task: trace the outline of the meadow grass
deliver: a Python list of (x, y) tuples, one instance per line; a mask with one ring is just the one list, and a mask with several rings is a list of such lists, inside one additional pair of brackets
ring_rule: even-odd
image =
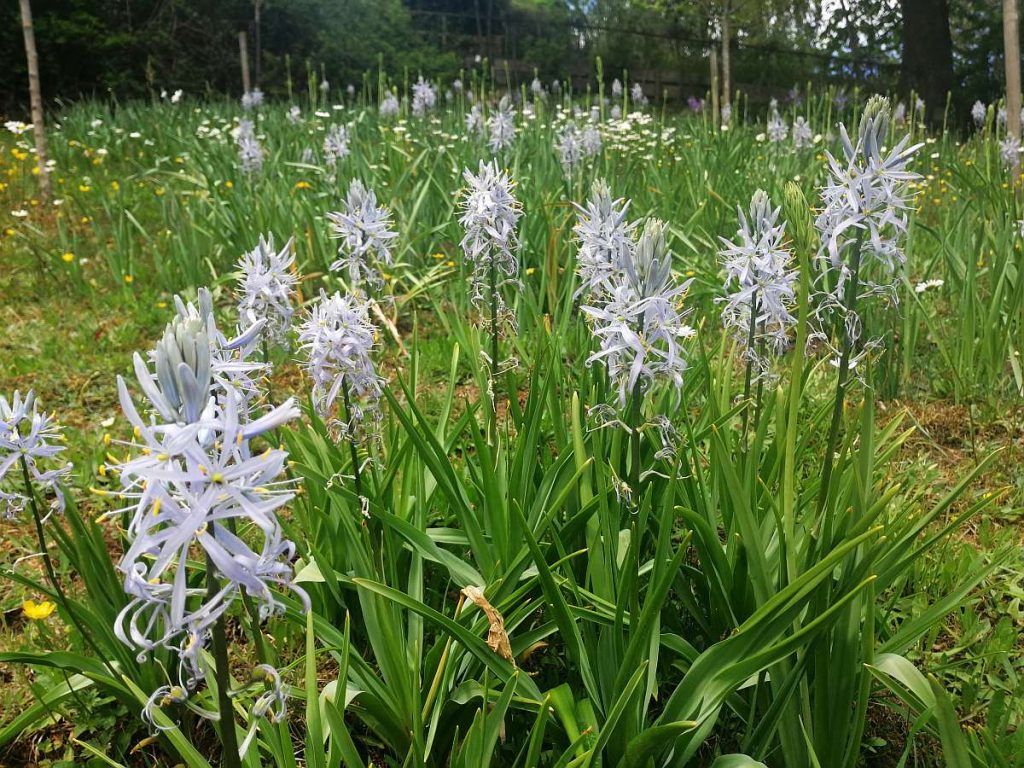
[[(1024, 322), (1019, 186), (1001, 165), (995, 127), (964, 139), (898, 125), (922, 141), (898, 309), (870, 309), (866, 321), (885, 338), (866, 378), (847, 398), (834, 484), (824, 503), (836, 526), (834, 539), (822, 543), (813, 510), (835, 388), (833, 369), (814, 356), (785, 359), (785, 376), (764, 389), (762, 415), (749, 436), (741, 426), (743, 363), (718, 319), (720, 237), (735, 234), (737, 210), (761, 187), (784, 206), (790, 241), (805, 271), (817, 247), (813, 219), (836, 121), (857, 122), (822, 96), (785, 112), (804, 115), (821, 134), (807, 149), (766, 141), (759, 122), (714, 129), (708, 116), (640, 112), (603, 123), (604, 151), (567, 176), (553, 147), (568, 112), (552, 97), (519, 119), (519, 136), (497, 159), (513, 176), (522, 208), (519, 286), (508, 294), (519, 328), (500, 343), (519, 364), (496, 384), (500, 428), (485, 430), (488, 375), (478, 353), (490, 342), (474, 325), (456, 211), (462, 171), (491, 156), (483, 140), (463, 128), (464, 96), (426, 118), (378, 118), (372, 105), (308, 103), (297, 125), (275, 104), (250, 115), (267, 154), (259, 174), (241, 172), (232, 135), (242, 111), (230, 103), (78, 104), (60, 113), (51, 136), (56, 201), (39, 202), (24, 136), (6, 138), (0, 158), (3, 262), (0, 392), (31, 388), (66, 426), (79, 512), (90, 520), (110, 505), (84, 489), (108, 487), (106, 433), (124, 434), (113, 378), (131, 371), (131, 353), (151, 348), (173, 311), (172, 296), (211, 286), (219, 311), (231, 318), (236, 260), (265, 233), (294, 238), (302, 302), (347, 286), (328, 269), (337, 252), (323, 213), (338, 209), (350, 179), (359, 178), (391, 209), (400, 237), (381, 303), (397, 335), (382, 329), (380, 368), (391, 389), (365, 502), (339, 477), (351, 460), (313, 413), (281, 435), (303, 489), (284, 524), (299, 548), (298, 572), (314, 601), (307, 623), (295, 604), (266, 630), (293, 694), (292, 734), (307, 764), (418, 764), (581, 765), (597, 759), (625, 765), (712, 764), (719, 755), (744, 752), (770, 765), (1018, 765), (1023, 748), (1021, 508), (1024, 504), (1024, 387), (1020, 359)], [(665, 219), (677, 276), (694, 279), (685, 299), (698, 334), (680, 395), (656, 390), (641, 407), (641, 421), (668, 412), (679, 435), (674, 455), (659, 458), (649, 424), (640, 443), (589, 422), (587, 411), (612, 399), (600, 365), (583, 365), (594, 344), (573, 298), (576, 212), (597, 177), (631, 202), (630, 215)], [(4, 522), (5, 560), (17, 578), (3, 581), (4, 646), (11, 682), (0, 699), (1, 740), (13, 764), (90, 758), (88, 744), (112, 744), (111, 758), (127, 763), (161, 753), (200, 766), (180, 738), (165, 736), (129, 754), (148, 734), (135, 716), (160, 677), (159, 657), (125, 684), (44, 653), (70, 646), (84, 659), (91, 655), (76, 632), (56, 620), (26, 620), (21, 601), (44, 596), (31, 527)], [(124, 548), (123, 529), (70, 522), (57, 564), (89, 616), (111, 621), (117, 611), (98, 597), (118, 585), (112, 572), (78, 573), (88, 547)], [(476, 584), (503, 618), (513, 656), (505, 658), (483, 643), (490, 623), (464, 589)], [(293, 348), (274, 352), (273, 396), (308, 395)], [(18, 721), (30, 698), (67, 683), (73, 673), (91, 681), (51, 706), (66, 715)], [(295, 763), (288, 732), (258, 724), (260, 759), (280, 766)], [(332, 170), (322, 160), (322, 137), (334, 123), (348, 125), (352, 152)], [(203, 725), (180, 730), (197, 746), (217, 741)], [(237, 629), (238, 654), (251, 662), (255, 646)], [(630, 472), (639, 462), (650, 472), (639, 483)]]

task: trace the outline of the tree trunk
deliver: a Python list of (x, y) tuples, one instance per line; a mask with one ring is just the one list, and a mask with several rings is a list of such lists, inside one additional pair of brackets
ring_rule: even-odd
[(20, 0), (20, 8), (27, 63), (30, 97), (31, 115), (36, 152), (36, 159), (39, 171), (40, 193), (41, 199), (45, 202), (49, 200), (51, 190), (47, 157), (47, 146), (44, 125), (44, 117), (39, 75), (38, 62), (30, 4), (30, 0)]
[(947, 97), (952, 88), (953, 73), (952, 44), (949, 22), (948, 0), (901, 0), (903, 32), (903, 51), (900, 89), (906, 92), (913, 90), (925, 101), (928, 120), (933, 123), (941, 122)]
[(1021, 103), (1021, 78), (1017, 0), (1003, 0), (1003, 23), (1005, 59), (1007, 133), (1019, 139), (1021, 135), (1021, 121), (1020, 117)]

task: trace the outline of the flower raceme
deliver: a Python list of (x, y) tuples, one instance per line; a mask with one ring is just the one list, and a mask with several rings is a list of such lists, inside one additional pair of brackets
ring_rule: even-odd
[(510, 100), (507, 95), (502, 97), (498, 107), (488, 120), (489, 144), (492, 153), (496, 154), (503, 150), (511, 147), (514, 141), (516, 132), (515, 119)]
[(680, 387), (687, 364), (682, 342), (697, 334), (685, 321), (686, 312), (680, 306), (692, 279), (676, 284), (671, 274), (671, 255), (666, 244), (664, 223), (652, 218), (646, 224), (635, 246), (627, 250), (621, 267), (612, 274), (606, 299), (600, 304), (581, 307), (590, 319), (593, 333), (599, 342), (599, 348), (588, 358), (587, 365), (602, 361), (617, 392), (620, 406), (635, 392), (645, 392), (661, 380)]
[[(888, 100), (874, 96), (868, 103), (860, 121), (856, 142), (851, 141), (844, 125), (840, 125), (843, 153), (840, 158), (827, 154), (831, 179), (821, 191), (823, 206), (815, 222), (822, 240), (817, 259), (820, 288), (815, 314), (824, 321), (833, 316), (842, 321), (851, 344), (856, 344), (860, 336), (860, 318), (854, 305), (857, 296), (880, 295), (895, 298), (895, 271), (906, 262), (900, 239), (907, 233), (909, 184), (921, 177), (908, 169), (909, 162), (922, 144), (910, 145), (910, 136), (906, 135), (887, 151), (884, 146), (889, 130), (890, 118)], [(848, 298), (847, 289), (855, 278), (858, 294)], [(825, 332), (819, 331), (814, 335), (821, 340), (828, 339)], [(874, 271), (882, 280), (871, 276)]]
[(275, 250), (273, 236), (265, 238), (261, 236), (256, 248), (242, 256), (237, 266), (240, 272), (239, 285), (238, 324), (242, 332), (262, 321), (264, 334), (267, 339), (279, 343), (284, 342), (290, 329), (293, 314), (292, 297), (298, 280), (293, 271), (295, 258), (292, 252), (293, 239), (289, 239), (280, 251)]
[(342, 210), (326, 214), (332, 229), (332, 237), (340, 240), (339, 249), (339, 258), (331, 264), (331, 271), (347, 270), (349, 283), (353, 291), (361, 291), (366, 283), (378, 290), (382, 284), (380, 274), (372, 262), (381, 263), (388, 266), (393, 264), (391, 249), (399, 234), (394, 229), (390, 211), (385, 206), (378, 206), (375, 193), (356, 179), (351, 182)]
[(501, 286), (516, 279), (519, 265), (516, 252), (519, 245), (516, 228), (521, 212), (520, 204), (513, 194), (514, 184), (508, 174), (499, 169), (496, 160), (489, 163), (481, 161), (477, 174), (466, 168), (462, 176), (468, 185), (461, 202), (462, 214), (459, 221), (465, 232), (461, 245), (467, 260), (473, 267), (472, 282), (473, 300), (477, 305), (493, 302), (503, 316), (508, 313), (501, 293)]
[(33, 487), (45, 496), (51, 496), (50, 509), (61, 513), (65, 506), (65, 498), (60, 485), (71, 472), (72, 464), (57, 464), (56, 459), (65, 448), (58, 443), (63, 440), (62, 430), (52, 416), (38, 412), (34, 394), (31, 390), (23, 397), (16, 390), (10, 401), (0, 395), (0, 516), (11, 519), (24, 510), (29, 500), (21, 466), (23, 460)]
[(612, 280), (624, 267), (624, 263), (633, 245), (633, 233), (638, 223), (626, 220), (629, 202), (621, 199), (613, 200), (608, 186), (602, 179), (593, 183), (591, 195), (584, 207), (577, 204), (578, 220), (574, 229), (579, 245), (577, 260), (577, 273), (580, 282), (575, 296), (591, 304), (601, 303), (612, 291)]
[[(377, 374), (372, 355), (376, 342), (377, 329), (369, 319), (370, 307), (368, 300), (357, 295), (343, 296), (337, 293), (331, 296), (321, 293), (320, 299), (314, 304), (299, 330), (299, 341), (305, 355), (305, 367), (313, 382), (313, 402), (317, 412), (341, 437), (357, 440), (375, 436), (380, 418), (379, 400), (383, 390), (383, 379)], [(343, 398), (344, 414), (340, 413), (338, 398)]]
[(767, 374), (769, 362), (764, 349), (779, 354), (789, 346), (789, 330), (797, 321), (791, 311), (795, 298), (796, 271), (792, 267), (792, 253), (784, 245), (785, 223), (779, 223), (780, 207), (773, 208), (769, 196), (762, 190), (757, 190), (752, 197), (748, 214), (739, 207), (738, 214), (740, 225), (735, 242), (722, 238), (723, 248), (719, 253), (725, 271), (727, 296), (719, 300), (724, 302), (722, 313), (723, 324), (745, 348), (745, 357), (753, 364), (760, 375)]
[[(293, 497), (291, 482), (280, 480), (288, 454), (282, 450), (253, 451), (251, 441), (299, 415), (292, 399), (261, 414), (256, 398), (237, 390), (238, 375), (247, 374), (243, 342), (230, 342), (215, 328), (209, 291), (202, 290), (198, 307), (177, 300), (178, 314), (150, 357), (155, 375), (137, 354), (135, 370), (152, 415), (142, 418), (122, 378), (117, 378), (121, 408), (134, 429), (134, 441), (122, 444), (130, 454), (122, 460), (112, 455), (108, 473), (119, 478), (120, 490), (110, 495), (129, 504), (106, 515), (129, 514), (127, 549), (117, 568), (124, 574), (124, 589), (131, 599), (116, 621), (115, 635), (143, 656), (161, 646), (179, 656), (179, 684), (156, 691), (143, 715), (152, 720), (152, 708), (185, 701), (204, 675), (199, 659), (212, 627), (242, 593), (255, 601), (262, 619), (284, 611), (273, 587), (288, 586), (308, 605), (306, 595), (291, 583), (294, 546), (284, 537), (275, 513)], [(193, 574), (200, 555), (205, 557), (210, 587), (201, 587)], [(262, 328), (262, 319), (251, 328)]]

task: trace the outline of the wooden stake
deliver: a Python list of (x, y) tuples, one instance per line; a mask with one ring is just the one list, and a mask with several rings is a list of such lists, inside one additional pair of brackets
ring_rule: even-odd
[(1003, 29), (1005, 56), (1006, 102), (1007, 133), (1019, 139), (1021, 136), (1021, 123), (1020, 119), (1021, 101), (1021, 75), (1017, 0), (1003, 0)]
[(731, 31), (729, 18), (730, 14), (729, 4), (727, 1), (723, 7), (721, 21), (722, 70), (722, 107), (731, 105)]
[(244, 31), (239, 31), (239, 43), (243, 88), (243, 93), (250, 93), (252, 88), (250, 77), (247, 44), (247, 33)]
[(40, 186), (40, 195), (43, 202), (49, 201), (51, 191), (49, 173), (47, 162), (47, 145), (44, 124), (44, 117), (40, 83), (37, 52), (35, 42), (30, 0), (20, 0), (20, 8), (27, 63), (30, 97), (31, 112)]
[(711, 97), (712, 127), (718, 128), (720, 116), (719, 95), (719, 81), (718, 58), (718, 49), (713, 43), (710, 52), (710, 70), (711, 80), (710, 89)]

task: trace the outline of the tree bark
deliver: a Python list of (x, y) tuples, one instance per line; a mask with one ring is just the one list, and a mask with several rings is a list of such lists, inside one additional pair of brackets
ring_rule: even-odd
[(1003, 0), (1003, 24), (1005, 59), (1007, 133), (1019, 139), (1021, 135), (1021, 75), (1019, 41), (1019, 29), (1017, 0)]
[(952, 41), (950, 32), (948, 0), (901, 0), (903, 35), (903, 48), (901, 80), (901, 90), (908, 92), (912, 90), (925, 102), (927, 119), (933, 123), (941, 122), (948, 93), (952, 90), (953, 72)]
[(37, 52), (35, 42), (30, 0), (19, 0), (28, 72), (31, 112), (39, 178), (41, 199), (45, 202), (49, 200), (51, 190), (47, 157), (47, 145), (44, 124), (44, 117), (39, 74)]

